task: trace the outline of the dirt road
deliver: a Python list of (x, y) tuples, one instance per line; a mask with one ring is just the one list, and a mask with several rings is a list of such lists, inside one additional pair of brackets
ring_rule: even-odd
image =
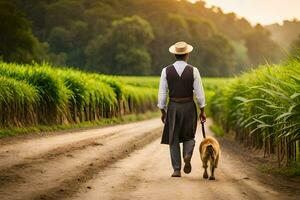
[[(239, 147), (223, 139), (220, 139), (222, 150), (220, 165), (216, 172), (216, 181), (208, 181), (201, 178), (203, 172), (197, 147), (192, 160), (193, 169), (191, 174), (178, 178), (171, 178), (170, 175), (172, 171), (170, 162), (168, 146), (160, 144), (160, 137), (162, 129), (162, 125), (159, 119), (154, 119), (130, 124), (59, 134), (51, 134), (46, 137), (21, 138), (0, 140), (0, 200), (13, 199), (95, 199), (99, 200), (114, 199), (118, 200), (133, 199), (157, 200), (172, 199), (184, 200), (199, 199), (300, 199), (300, 185), (290, 180), (278, 179), (259, 172), (250, 164), (243, 153), (239, 151)], [(200, 126), (198, 128), (196, 148), (201, 140)], [(212, 134), (209, 130), (207, 134)]]

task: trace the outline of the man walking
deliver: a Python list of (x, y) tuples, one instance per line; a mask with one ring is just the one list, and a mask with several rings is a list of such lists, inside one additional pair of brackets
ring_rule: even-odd
[[(205, 123), (206, 117), (204, 110), (205, 104), (205, 97), (200, 74), (197, 68), (187, 64), (189, 53), (193, 50), (192, 46), (184, 42), (178, 42), (169, 48), (169, 52), (175, 55), (176, 62), (164, 68), (161, 73), (160, 83), (158, 97), (158, 106), (160, 109), (162, 114), (161, 118), (164, 124), (164, 128), (161, 143), (169, 145), (172, 165), (174, 170), (172, 177), (181, 177), (181, 156), (180, 143), (183, 143), (184, 172), (187, 174), (191, 172), (191, 160), (195, 144), (195, 140), (194, 140), (197, 124), (197, 112), (195, 103), (193, 99), (194, 93), (200, 109), (200, 120)], [(167, 107), (166, 104), (168, 91), (169, 101)]]

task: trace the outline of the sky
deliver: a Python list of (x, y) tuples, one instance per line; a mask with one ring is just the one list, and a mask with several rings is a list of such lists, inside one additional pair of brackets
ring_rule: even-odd
[[(231, 12), (235, 12), (239, 16), (244, 17), (248, 20), (253, 24), (260, 23), (264, 25), (275, 23), (280, 23), (286, 19), (292, 19), (296, 18), (300, 20), (300, 0), (203, 0), (207, 3), (208, 7), (214, 5), (222, 8), (225, 13)], [(189, 0), (194, 1), (196, 0)]]

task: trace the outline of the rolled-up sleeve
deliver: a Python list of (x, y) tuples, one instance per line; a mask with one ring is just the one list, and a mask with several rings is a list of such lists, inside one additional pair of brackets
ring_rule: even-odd
[(166, 78), (166, 69), (164, 68), (161, 73), (159, 88), (158, 97), (158, 102), (157, 107), (161, 109), (165, 109), (166, 107), (167, 94), (168, 86)]
[(194, 67), (194, 83), (193, 85), (194, 89), (194, 93), (196, 97), (197, 101), (198, 104), (200, 108), (206, 107), (205, 106), (206, 104), (205, 99), (205, 95), (203, 86), (200, 74), (198, 69)]

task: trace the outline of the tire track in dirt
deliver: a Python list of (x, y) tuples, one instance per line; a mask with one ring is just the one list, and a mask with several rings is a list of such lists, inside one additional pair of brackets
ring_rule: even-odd
[(63, 199), (77, 192), (80, 187), (86, 182), (93, 178), (97, 174), (104, 168), (123, 158), (128, 156), (132, 152), (139, 149), (143, 148), (147, 144), (156, 139), (161, 135), (161, 129), (158, 129), (152, 132), (146, 132), (145, 134), (135, 138), (131, 140), (127, 140), (124, 144), (119, 144), (114, 147), (120, 148), (109, 151), (107, 155), (101, 157), (101, 159), (97, 159), (91, 163), (90, 163), (88, 167), (84, 167), (81, 171), (72, 177), (67, 178), (58, 185), (54, 187), (47, 190), (43, 190), (43, 191), (35, 195), (31, 195), (31, 199), (47, 199), (52, 200), (59, 199)]
[[(297, 194), (290, 196), (283, 192), (275, 189), (257, 179), (257, 174), (254, 174), (244, 162), (230, 150), (231, 147), (221, 141), (222, 153), (219, 167), (216, 171), (216, 181), (211, 181), (202, 179), (203, 170), (198, 149), (199, 144), (202, 138), (200, 131), (198, 129), (196, 146), (192, 161), (193, 169), (191, 174), (182, 174), (182, 178), (170, 178), (172, 171), (168, 146), (160, 144), (159, 140), (154, 141), (140, 150), (133, 152), (131, 156), (118, 161), (107, 168), (92, 179), (81, 186), (77, 193), (72, 194), (66, 199), (71, 200), (80, 200), (85, 199), (92, 200), (96, 199), (107, 200), (129, 200), (133, 199), (142, 200), (195, 200), (202, 199), (206, 200), (218, 199), (223, 200), (231, 199), (235, 200), (247, 199), (251, 200), (268, 199), (276, 200), (277, 199), (298, 199)], [(211, 130), (207, 134), (212, 135)]]
[[(119, 126), (117, 131), (113, 126), (109, 131), (105, 129), (98, 129), (97, 135), (93, 129), (90, 135), (88, 130), (85, 138), (81, 132), (75, 141), (67, 134), (65, 144), (59, 143), (58, 139), (48, 138), (51, 144), (57, 144), (49, 151), (35, 152), (32, 157), (26, 157), (27, 153), (22, 154), (25, 161), (18, 158), (18, 163), (13, 167), (19, 167), (6, 174), (0, 174), (0, 200), (21, 199), (40, 199), (57, 200), (62, 199), (79, 200), (115, 200), (168, 200), (172, 199), (176, 200), (217, 199), (225, 200), (229, 199), (236, 200), (244, 199), (249, 200), (270, 199), (275, 200), (280, 199), (289, 200), (299, 199), (300, 195), (293, 187), (287, 186), (283, 188), (277, 186), (282, 184), (261, 173), (243, 157), (248, 156), (241, 153), (241, 149), (230, 142), (220, 138), (222, 153), (219, 167), (216, 171), (216, 181), (210, 181), (202, 179), (203, 171), (198, 149), (202, 137), (199, 125), (196, 136), (197, 140), (192, 163), (193, 169), (191, 174), (182, 174), (182, 178), (171, 178), (172, 169), (169, 154), (169, 149), (167, 145), (161, 145), (159, 138), (162, 132), (162, 125), (159, 119)], [(208, 119), (207, 126), (213, 122)], [(209, 129), (206, 134), (213, 135)], [(6, 159), (0, 157), (0, 162)], [(106, 135), (101, 131), (106, 130)], [(64, 138), (63, 134), (60, 139)], [(30, 141), (34, 144), (34, 140)]]
[(89, 138), (87, 144), (76, 146), (76, 142), (67, 148), (59, 147), (59, 156), (53, 156), (53, 152), (44, 154), (40, 158), (36, 157), (31, 161), (15, 165), (10, 171), (3, 171), (0, 175), (0, 196), (6, 199), (57, 199), (75, 191), (83, 183), (91, 178), (103, 168), (109, 165), (117, 160), (126, 156), (131, 152), (141, 147), (157, 138), (161, 133), (161, 124), (157, 123), (159, 120), (148, 120), (148, 122), (138, 123), (134, 123), (133, 127), (106, 137), (96, 137), (91, 143)]
[[(60, 142), (58, 147), (54, 148), (47, 152), (41, 151), (44, 152), (39, 154), (32, 157), (28, 157), (23, 159), (17, 164), (12, 166), (8, 165), (9, 166), (1, 170), (0, 171), (0, 182), (2, 186), (5, 184), (10, 183), (10, 180), (15, 182), (18, 178), (21, 182), (21, 176), (17, 174), (20, 170), (24, 170), (29, 168), (33, 165), (41, 165), (50, 161), (59, 159), (62, 156), (72, 157), (72, 153), (75, 153), (83, 150), (88, 147), (99, 146), (103, 146), (103, 143), (107, 141), (124, 137), (128, 137), (131, 132), (136, 132), (139, 134), (138, 130), (141, 128), (136, 126), (129, 129), (122, 129), (118, 132), (111, 132), (106, 133), (106, 132), (98, 134), (100, 136), (90, 135), (93, 137), (85, 136), (89, 139), (85, 139), (78, 141), (71, 140), (64, 145)], [(27, 149), (18, 150), (20, 154), (28, 155)], [(7, 159), (12, 159), (14, 154), (10, 154), (10, 157)], [(6, 160), (2, 160), (2, 164), (6, 164)], [(17, 158), (15, 162), (19, 161)], [(31, 144), (34, 145), (40, 145), (38, 144)], [(79, 138), (82, 139), (82, 137)]]
[[(160, 199), (175, 199), (182, 200), (187, 199), (262, 199), (257, 195), (257, 191), (243, 183), (242, 178), (238, 179), (227, 175), (223, 169), (218, 172), (218, 180), (212, 182), (201, 178), (202, 172), (200, 160), (196, 151), (193, 160), (193, 171), (191, 175), (185, 175), (184, 173), (182, 178), (170, 178), (171, 171), (168, 148), (159, 146), (159, 139), (142, 150), (133, 153), (131, 157), (121, 160), (107, 168), (93, 180), (85, 184), (81, 191), (68, 199), (114, 199), (118, 200), (137, 199), (153, 200)], [(247, 198), (243, 195), (249, 195)]]
[[(21, 161), (19, 164), (14, 164), (16, 165), (9, 166), (0, 170), (0, 175), (4, 175), (12, 174), (20, 169), (22, 169), (30, 167), (30, 166), (44, 163), (57, 159), (62, 156), (70, 156), (72, 152), (83, 150), (91, 146), (103, 146), (103, 143), (97, 142), (94, 141), (96, 140), (107, 139), (113, 136), (118, 133), (112, 133), (111, 135), (107, 135), (101, 136), (98, 138), (87, 139), (82, 141), (76, 142), (52, 149), (50, 152), (46, 152), (40, 155), (37, 155), (33, 157), (25, 158), (22, 163)], [(7, 184), (8, 180), (6, 180)], [(1, 184), (1, 179), (0, 182)]]
[(1, 140), (0, 141), (1, 146), (0, 151), (0, 170), (4, 168), (8, 168), (26, 161), (26, 159), (35, 157), (39, 158), (45, 155), (50, 153), (56, 149), (62, 148), (65, 149), (66, 145), (71, 145), (76, 146), (78, 142), (83, 144), (85, 140), (86, 141), (96, 139), (100, 137), (110, 137), (117, 133), (128, 131), (144, 126), (148, 128), (155, 126), (157, 126), (157, 119), (153, 120), (150, 120), (122, 125), (118, 125), (109, 127), (101, 128), (96, 128), (88, 130), (67, 132), (59, 135), (45, 136), (41, 138), (25, 139), (11, 138), (11, 142), (8, 137)]

